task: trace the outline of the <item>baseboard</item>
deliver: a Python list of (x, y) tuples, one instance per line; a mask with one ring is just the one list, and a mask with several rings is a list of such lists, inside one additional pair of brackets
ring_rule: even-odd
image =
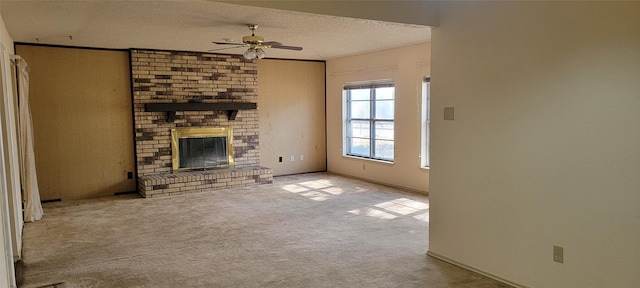
[(475, 268), (464, 264), (449, 258), (430, 251), (428, 251), (427, 254), (429, 256), (437, 259), (454, 265), (473, 272), (479, 274), (497, 281), (515, 288), (530, 288), (527, 286), (521, 285), (500, 277)]
[(341, 176), (345, 177), (364, 181), (372, 183), (390, 187), (405, 190), (410, 192), (424, 195), (428, 196), (429, 192), (427, 190), (427, 192), (420, 190), (408, 187), (388, 183), (374, 180), (362, 177), (331, 171), (324, 171), (327, 173)]
[(138, 191), (127, 191), (123, 192), (118, 192), (114, 193), (114, 196), (117, 196), (129, 194), (138, 194)]
[(47, 200), (41, 200), (41, 204), (55, 202), (61, 202), (61, 199), (51, 199)]
[(316, 173), (325, 173), (328, 171), (326, 170), (320, 170), (316, 171), (312, 171), (298, 172), (287, 174), (281, 174), (272, 176), (275, 177), (273, 178), (278, 177), (290, 176), (297, 175), (311, 174)]

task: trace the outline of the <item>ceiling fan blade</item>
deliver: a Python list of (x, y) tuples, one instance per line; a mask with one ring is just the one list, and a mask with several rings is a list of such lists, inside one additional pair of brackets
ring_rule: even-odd
[(242, 46), (236, 46), (232, 47), (228, 47), (215, 49), (207, 50), (211, 52), (216, 51), (225, 50), (238, 48), (242, 48)]
[(294, 46), (276, 45), (272, 45), (271, 48), (282, 49), (293, 50), (300, 51), (304, 49), (302, 47)]
[(211, 42), (218, 45), (228, 45), (243, 46), (247, 44), (241, 43), (237, 43), (221, 42)]
[(275, 41), (269, 41), (267, 42), (262, 42), (262, 45), (271, 46), (282, 46), (282, 43)]

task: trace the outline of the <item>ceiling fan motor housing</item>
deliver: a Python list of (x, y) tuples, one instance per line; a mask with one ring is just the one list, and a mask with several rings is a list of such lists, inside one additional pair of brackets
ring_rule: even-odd
[(235, 46), (230, 48), (241, 47), (249, 47), (245, 53), (243, 54), (246, 59), (260, 59), (265, 58), (266, 54), (262, 48), (273, 48), (293, 50), (299, 51), (302, 50), (302, 47), (291, 46), (287, 46), (283, 45), (279, 42), (273, 41), (265, 42), (263, 37), (255, 35), (255, 31), (259, 25), (253, 24), (247, 24), (251, 31), (251, 36), (244, 36), (242, 39), (243, 44), (236, 43), (222, 42), (212, 42), (220, 45), (230, 45)]
[(259, 44), (263, 42), (264, 42), (264, 38), (260, 36), (255, 36), (251, 35), (253, 36), (244, 36), (243, 39), (243, 43), (248, 44)]

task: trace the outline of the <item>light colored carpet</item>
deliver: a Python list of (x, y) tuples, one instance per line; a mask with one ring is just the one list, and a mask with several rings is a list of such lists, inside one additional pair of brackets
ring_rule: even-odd
[(42, 221), (26, 224), (24, 232), (24, 258), (19, 268), (18, 279), (22, 287), (41, 287), (61, 283), (58, 287), (454, 287), (508, 287), (487, 278), (427, 256), (428, 240), (428, 197), (419, 194), (325, 173), (275, 177), (273, 184), (152, 199), (137, 198), (133, 195), (43, 204), (45, 215)]

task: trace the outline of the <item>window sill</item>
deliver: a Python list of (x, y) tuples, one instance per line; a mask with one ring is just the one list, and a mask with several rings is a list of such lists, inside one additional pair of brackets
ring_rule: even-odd
[(393, 161), (382, 160), (370, 158), (361, 157), (348, 155), (343, 155), (342, 154), (343, 158), (347, 158), (351, 159), (367, 161), (374, 162), (391, 165), (392, 165), (396, 163)]

